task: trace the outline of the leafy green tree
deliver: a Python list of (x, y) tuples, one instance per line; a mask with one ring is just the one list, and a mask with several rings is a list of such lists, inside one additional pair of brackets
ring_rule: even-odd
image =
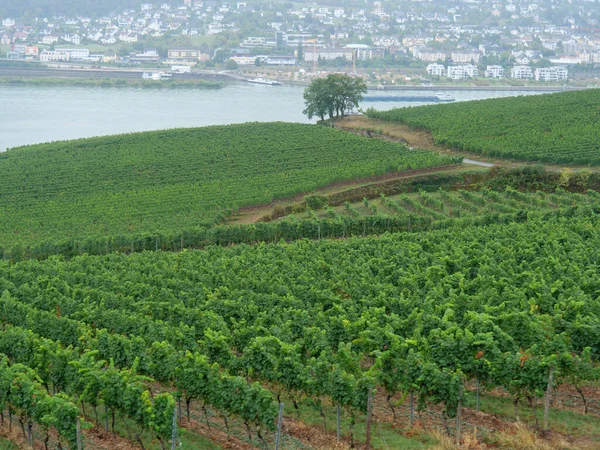
[(238, 69), (238, 65), (234, 60), (230, 59), (228, 59), (225, 64), (225, 68), (229, 70), (236, 70)]
[(334, 117), (343, 117), (355, 108), (357, 108), (362, 98), (362, 94), (367, 92), (367, 88), (366, 83), (360, 78), (353, 77), (343, 74), (331, 74), (324, 78), (320, 78), (314, 79), (304, 92), (304, 97), (306, 108), (303, 112), (310, 119), (315, 116), (325, 120), (325, 116), (328, 115), (331, 121)]

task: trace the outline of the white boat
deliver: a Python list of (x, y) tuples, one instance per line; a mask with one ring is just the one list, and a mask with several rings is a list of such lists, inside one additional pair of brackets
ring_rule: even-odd
[(260, 77), (256, 77), (258, 78), (253, 78), (245, 80), (251, 83), (261, 84), (268, 85), (281, 85), (280, 81), (273, 80), (266, 78)]
[(141, 75), (144, 80), (148, 80), (159, 81), (165, 79), (169, 79), (173, 75), (162, 72), (145, 72)]
[(435, 93), (436, 101), (441, 102), (451, 102), (455, 101), (455, 97), (449, 94), (441, 93)]

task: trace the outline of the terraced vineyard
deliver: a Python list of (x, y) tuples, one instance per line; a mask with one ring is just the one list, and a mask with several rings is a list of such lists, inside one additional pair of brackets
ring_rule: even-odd
[[(156, 440), (167, 443), (176, 402), (169, 392), (174, 388), (182, 397), (183, 409), (207, 406), (227, 418), (240, 420), (258, 440), (275, 427), (278, 398), (281, 393), (295, 403), (302, 398), (313, 399), (313, 415), (326, 414), (322, 406), (339, 406), (352, 423), (362, 423), (374, 388), (390, 396), (379, 396), (391, 421), (399, 404), (389, 400), (400, 392), (409, 395), (418, 411), (436, 413), (451, 433), (459, 436), (466, 386), (475, 382), (484, 389), (499, 387), (519, 404), (528, 398), (534, 407), (555, 385), (576, 386), (596, 381), (600, 322), (597, 271), (600, 240), (597, 196), (523, 195), (520, 201), (529, 205), (587, 203), (568, 212), (540, 217), (533, 214), (526, 222), (341, 240), (299, 241), (289, 244), (246, 246), (174, 253), (150, 252), (128, 255), (87, 256), (0, 264), (1, 317), (0, 350), (27, 373), (31, 369), (72, 408), (80, 399), (129, 419), (133, 430), (148, 429)], [(38, 420), (33, 410), (17, 406), (17, 397), (2, 398), (25, 418)], [(586, 424), (588, 437), (600, 440), (600, 429), (581, 415), (576, 426)], [(510, 194), (490, 204), (511, 206)], [(468, 201), (458, 195), (450, 195), (456, 205)], [(344, 439), (355, 440), (351, 425)], [(558, 426), (556, 416), (550, 417), (550, 427)], [(26, 396), (32, 408), (39, 402)]]
[(388, 111), (367, 110), (368, 118), (405, 124), (411, 127), (429, 130), (437, 143), (460, 150), (496, 157), (564, 164), (600, 165), (600, 93), (600, 89), (512, 98), (493, 99), (450, 104), (396, 109)]
[(306, 192), (331, 183), (456, 163), (460, 161), (428, 152), (411, 151), (400, 145), (369, 140), (326, 128), (284, 123), (260, 124), (251, 124), (153, 132), (55, 143), (14, 149), (0, 155), (0, 247), (22, 245), (25, 249), (41, 242), (54, 243), (71, 239), (81, 240), (92, 237), (128, 236), (177, 230), (201, 230), (220, 222), (238, 207), (271, 202), (275, 198)]
[(326, 205), (321, 208), (287, 216), (289, 220), (339, 219), (371, 217), (384, 220), (391, 217), (405, 219), (407, 226), (411, 218), (416, 226), (425, 218), (435, 221), (447, 222), (451, 219), (469, 219), (487, 215), (498, 215), (499, 218), (506, 214), (510, 215), (527, 210), (546, 211), (575, 206), (594, 205), (600, 200), (600, 194), (590, 189), (586, 195), (567, 193), (548, 193), (541, 191), (531, 194), (526, 194), (508, 187), (505, 191), (499, 192), (488, 189), (473, 191), (465, 190), (451, 191), (440, 189), (436, 192), (421, 191), (417, 193), (404, 194), (387, 197), (383, 195), (375, 199), (364, 198), (362, 202), (346, 203), (342, 206), (331, 207)]

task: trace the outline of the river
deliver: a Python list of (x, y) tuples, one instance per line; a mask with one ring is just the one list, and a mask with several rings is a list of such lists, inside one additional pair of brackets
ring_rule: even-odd
[[(293, 86), (268, 86), (243, 83), (232, 83), (220, 90), (182, 89), (159, 89), (63, 86), (0, 85), (0, 151), (17, 146), (71, 139), (148, 130), (260, 121), (310, 122), (302, 113), (304, 107), (302, 94), (305, 87)], [(452, 95), (459, 101), (520, 95), (540, 94), (542, 92), (514, 91), (450, 91)], [(413, 102), (362, 102), (361, 107), (366, 108), (370, 106), (381, 109), (422, 104)], [(388, 93), (395, 95), (432, 95), (432, 91), (412, 91), (405, 93), (394, 91)], [(379, 95), (379, 91), (368, 94)]]

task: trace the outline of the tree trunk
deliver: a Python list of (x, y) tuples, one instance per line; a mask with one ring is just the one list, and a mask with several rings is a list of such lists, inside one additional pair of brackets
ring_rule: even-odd
[(584, 406), (584, 414), (587, 414), (588, 412), (588, 407), (587, 400), (581, 387), (575, 386), (576, 390), (579, 394), (582, 399)]
[(387, 397), (387, 401), (390, 408), (392, 412), (393, 416), (393, 422), (395, 425), (396, 421), (396, 414), (395, 409), (391, 401), (391, 394), (388, 394)]
[(327, 434), (327, 426), (326, 417), (323, 406), (321, 404), (320, 406), (320, 416), (322, 417), (324, 426), (325, 434)]
[(529, 398), (530, 404), (531, 402), (532, 411), (537, 429), (539, 429), (539, 423), (537, 413), (537, 398), (535, 398), (535, 396)]

